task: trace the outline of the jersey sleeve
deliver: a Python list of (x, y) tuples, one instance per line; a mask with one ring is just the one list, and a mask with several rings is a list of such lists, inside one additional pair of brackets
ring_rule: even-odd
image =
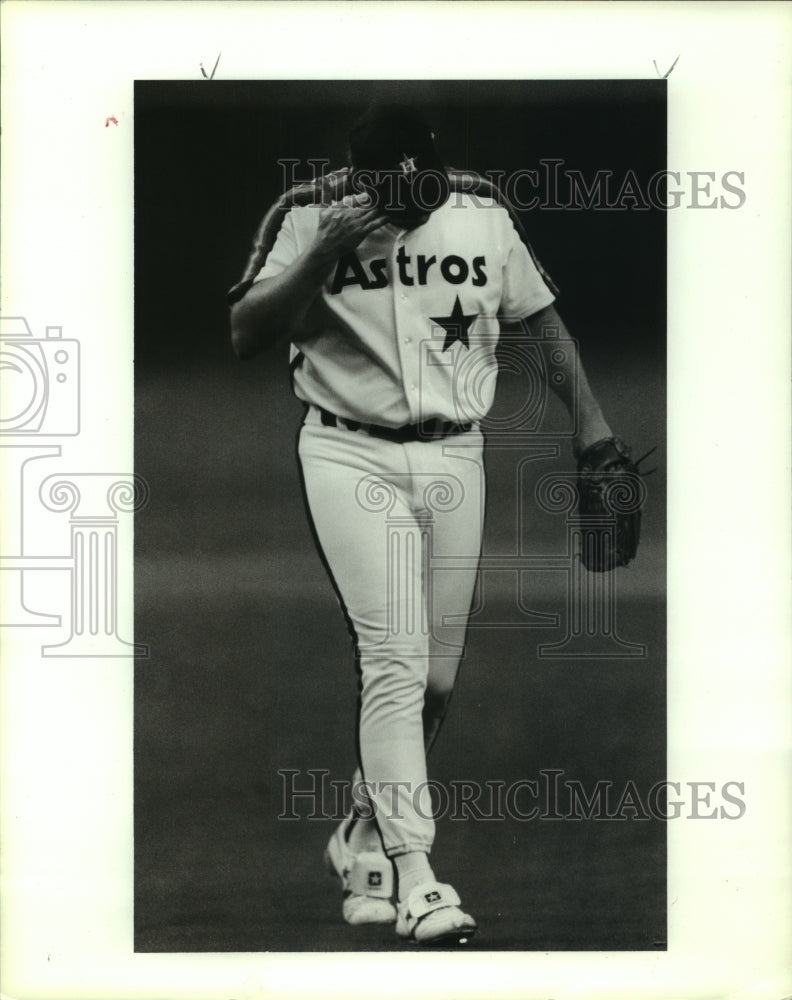
[(509, 219), (508, 224), (510, 231), (510, 246), (503, 269), (500, 315), (510, 319), (522, 319), (530, 316), (549, 305), (555, 300), (555, 295), (543, 277), (529, 249), (521, 239)]
[(273, 277), (285, 270), (300, 254), (296, 230), (293, 217), (295, 209), (291, 209), (285, 217), (273, 246), (260, 270), (253, 279), (254, 283), (264, 278)]

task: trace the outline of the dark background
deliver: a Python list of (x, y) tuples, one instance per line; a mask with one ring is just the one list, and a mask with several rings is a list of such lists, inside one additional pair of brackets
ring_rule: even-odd
[[(135, 461), (151, 488), (151, 502), (135, 519), (136, 640), (150, 644), (151, 656), (137, 662), (135, 697), (135, 948), (144, 951), (363, 950), (402, 948), (390, 928), (351, 929), (341, 922), (339, 894), (320, 868), (331, 821), (281, 821), (279, 768), (327, 768), (333, 780), (348, 778), (353, 764), (356, 685), (348, 636), (306, 525), (295, 460), (295, 439), (302, 409), (289, 391), (286, 347), (244, 364), (231, 356), (225, 293), (243, 271), (251, 235), (283, 184), (278, 157), (297, 159), (324, 158), (343, 166), (347, 128), (371, 100), (395, 100), (423, 107), (448, 165), (479, 170), (540, 169), (539, 159), (560, 158), (590, 181), (597, 170), (612, 170), (617, 184), (629, 169), (643, 182), (666, 165), (665, 81), (293, 81), (180, 83), (145, 81), (135, 88)], [(665, 775), (665, 214), (660, 211), (532, 211), (522, 215), (534, 248), (561, 291), (557, 307), (577, 340), (594, 389), (612, 426), (641, 453), (657, 443), (660, 471), (650, 479), (642, 545), (636, 564), (616, 574), (619, 635), (647, 648), (641, 659), (541, 659), (536, 645), (562, 638), (558, 629), (527, 629), (515, 606), (516, 581), (506, 573), (488, 575), (486, 612), (471, 632), (459, 686), (429, 769), (436, 780), (516, 781), (555, 767), (587, 786), (609, 779), (620, 791), (630, 779), (644, 793)], [(452, 882), (482, 925), (476, 948), (534, 950), (653, 949), (665, 947), (665, 828), (655, 820), (559, 822), (464, 822), (441, 819), (433, 859), (439, 876)], [(536, 512), (517, 525), (514, 498), (546, 472), (572, 469), (569, 448), (561, 441), (560, 459), (535, 461), (519, 472), (519, 450), (491, 447), (485, 554), (559, 552), (564, 546), (564, 520)], [(524, 580), (531, 609), (565, 614), (563, 581), (548, 572)], [(506, 373), (499, 388), (497, 412), (515, 412), (525, 383)]]

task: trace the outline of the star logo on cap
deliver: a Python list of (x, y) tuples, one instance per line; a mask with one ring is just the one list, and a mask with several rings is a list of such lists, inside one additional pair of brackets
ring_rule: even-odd
[(450, 316), (444, 317), (430, 317), (431, 321), (444, 329), (446, 334), (443, 351), (449, 349), (456, 341), (460, 341), (469, 350), (468, 330), (479, 314), (464, 314), (460, 300), (457, 294)]
[(408, 175), (417, 171), (417, 168), (415, 164), (415, 156), (410, 156), (404, 152), (402, 153), (403, 159), (400, 163), (400, 167), (405, 175)]

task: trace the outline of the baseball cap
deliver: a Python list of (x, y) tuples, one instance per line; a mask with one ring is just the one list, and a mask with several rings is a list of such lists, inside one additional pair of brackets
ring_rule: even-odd
[(414, 158), (417, 170), (433, 169), (444, 173), (444, 167), (435, 146), (433, 133), (426, 120), (416, 109), (403, 105), (382, 105), (369, 109), (352, 127), (349, 137), (350, 154), (353, 167), (374, 170), (400, 170), (405, 156)]
[(374, 197), (385, 213), (399, 222), (410, 222), (436, 209), (448, 199), (449, 188), (446, 170), (436, 148), (431, 127), (415, 108), (397, 104), (377, 106), (366, 112), (351, 129), (349, 136), (349, 150), (353, 173), (353, 184), (357, 178), (360, 187)]

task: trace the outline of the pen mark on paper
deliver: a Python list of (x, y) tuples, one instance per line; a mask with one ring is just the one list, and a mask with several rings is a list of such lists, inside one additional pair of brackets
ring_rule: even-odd
[(218, 56), (216, 60), (213, 68), (211, 74), (207, 75), (207, 74), (202, 63), (200, 65), (201, 73), (205, 79), (212, 80), (218, 65), (222, 53), (218, 53)]
[(661, 74), (657, 65), (657, 63), (654, 59), (653, 62), (654, 66), (657, 73), (662, 79), (667, 79), (675, 67), (680, 57), (681, 53), (676, 58), (668, 70), (665, 74)]

